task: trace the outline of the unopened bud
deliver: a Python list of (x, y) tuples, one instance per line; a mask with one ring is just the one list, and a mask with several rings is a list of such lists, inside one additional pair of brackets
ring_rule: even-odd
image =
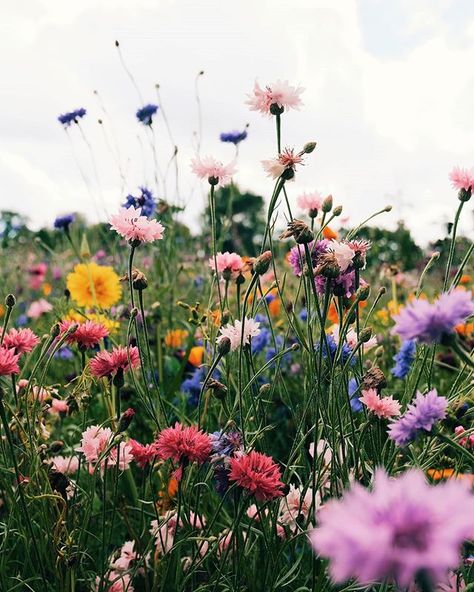
[(224, 356), (228, 354), (231, 350), (231, 342), (229, 338), (227, 337), (221, 337), (223, 338), (219, 339), (217, 349), (220, 356)]
[(84, 233), (82, 237), (80, 248), (80, 254), (81, 258), (88, 259), (90, 259), (91, 256), (90, 249), (86, 234)]
[(272, 255), (271, 251), (267, 250), (258, 257), (256, 259), (254, 263), (253, 269), (256, 275), (261, 275), (265, 274), (268, 270), (272, 259)]
[(293, 345), (292, 343), (291, 350), (294, 351), (298, 351), (300, 348), (300, 344), (298, 343), (294, 343)]
[(370, 339), (372, 336), (372, 328), (370, 327), (366, 327), (360, 331), (359, 336), (358, 338), (361, 343), (367, 343)]
[(280, 239), (294, 237), (295, 241), (299, 244), (306, 244), (310, 243), (314, 239), (314, 235), (310, 228), (301, 220), (295, 219), (289, 223), (287, 227), (287, 230), (280, 235)]
[(359, 301), (366, 301), (368, 298), (370, 294), (370, 286), (371, 285), (367, 284), (358, 288), (356, 295), (356, 299)]
[(117, 429), (117, 433), (121, 433), (125, 431), (129, 426), (135, 414), (135, 411), (131, 408), (129, 408), (125, 411), (124, 411), (119, 420), (118, 428)]
[(264, 396), (268, 394), (270, 392), (271, 388), (271, 384), (270, 383), (266, 383), (262, 385), (261, 385), (259, 389), (259, 394), (260, 396)]
[(327, 213), (331, 211), (333, 204), (333, 198), (331, 194), (329, 194), (323, 201), (321, 208), (324, 213)]
[(378, 358), (382, 358), (384, 355), (384, 350), (383, 346), (378, 346), (375, 351), (375, 357)]
[(52, 327), (50, 331), (50, 335), (54, 338), (58, 337), (60, 333), (60, 327), (59, 323), (55, 323)]
[(340, 216), (343, 210), (343, 207), (341, 206), (336, 206), (333, 210), (333, 215), (336, 216)]
[(215, 397), (220, 400), (222, 400), (226, 397), (228, 390), (226, 386), (222, 383), (216, 380), (211, 378), (208, 382), (208, 387), (212, 392)]
[(162, 316), (161, 306), (159, 302), (155, 302), (151, 305), (151, 309), (153, 317), (157, 322), (161, 322)]
[(392, 206), (391, 205), (387, 205), (384, 209), (383, 211), (386, 212), (390, 212), (392, 210)]
[(118, 389), (122, 388), (124, 385), (124, 372), (122, 368), (118, 368), (117, 372), (113, 378), (113, 385)]
[(12, 308), (14, 307), (16, 303), (16, 299), (14, 295), (12, 294), (8, 294), (5, 299), (5, 304), (8, 308)]
[(137, 317), (139, 312), (137, 307), (133, 307), (130, 312), (130, 318), (133, 319)]
[(227, 324), (230, 320), (231, 314), (229, 309), (224, 309), (221, 316), (221, 323), (223, 324)]
[(304, 153), (308, 154), (313, 152), (317, 145), (317, 143), (313, 141), (314, 142), (309, 142), (304, 145), (303, 149), (303, 153)]

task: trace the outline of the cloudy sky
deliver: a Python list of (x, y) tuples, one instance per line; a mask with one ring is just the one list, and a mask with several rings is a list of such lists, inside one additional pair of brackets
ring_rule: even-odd
[[(56, 215), (74, 210), (86, 213), (90, 220), (104, 219), (131, 192), (144, 183), (155, 189), (153, 146), (161, 173), (165, 173), (175, 142), (179, 147), (179, 184), (177, 189), (172, 166), (167, 177), (167, 199), (186, 204), (184, 219), (194, 227), (204, 201), (203, 191), (189, 173), (189, 161), (195, 150), (199, 122), (195, 88), (198, 71), (205, 70), (198, 83), (202, 112), (201, 152), (226, 161), (233, 159), (233, 147), (219, 143), (219, 132), (249, 125), (249, 138), (240, 148), (237, 183), (268, 197), (272, 188), (259, 162), (275, 154), (274, 122), (248, 110), (243, 101), (256, 79), (262, 84), (281, 78), (305, 87), (303, 109), (283, 116), (283, 144), (298, 148), (311, 139), (319, 143), (289, 191), (292, 199), (305, 189), (331, 193), (354, 224), (390, 202), (394, 209), (379, 222), (390, 226), (403, 217), (422, 243), (444, 234), (444, 224), (452, 218), (458, 202), (446, 176), (453, 165), (474, 166), (474, 2), (468, 0), (242, 0), (235, 2), (220, 0), (17, 0), (2, 11), (0, 26), (1, 77), (0, 82), (0, 207), (27, 213), (33, 226), (51, 224)], [(157, 102), (155, 85), (160, 84), (160, 92), (172, 139), (162, 116), (156, 119), (154, 137), (136, 122), (134, 112), (144, 102)], [(89, 111), (80, 129), (75, 126), (66, 134), (56, 120), (59, 113), (83, 106)], [(119, 39), (122, 56), (137, 86), (129, 79), (113, 42)], [(472, 232), (472, 212), (467, 211), (462, 224), (465, 232)]]

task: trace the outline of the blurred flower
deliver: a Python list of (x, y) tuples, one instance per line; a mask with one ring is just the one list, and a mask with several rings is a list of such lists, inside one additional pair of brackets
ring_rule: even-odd
[(159, 106), (152, 104), (147, 104), (136, 111), (136, 116), (139, 121), (145, 125), (152, 125), (153, 120), (153, 116), (157, 113)]
[(125, 203), (124, 202), (123, 207), (128, 208), (132, 206), (135, 208), (141, 208), (141, 214), (148, 218), (154, 213), (156, 206), (156, 202), (154, 197), (151, 191), (145, 187), (140, 187), (140, 196), (136, 197), (131, 194), (127, 195)]
[(278, 466), (271, 457), (252, 450), (249, 454), (231, 458), (229, 462), (230, 465), (229, 480), (235, 483), (255, 496), (258, 501), (267, 501), (283, 495), (282, 489), (284, 485), (281, 481), (281, 472)]
[(163, 238), (164, 227), (156, 219), (150, 220), (145, 216), (141, 214), (141, 208), (136, 208), (129, 206), (120, 208), (118, 214), (112, 215), (110, 219), (111, 228), (117, 232), (121, 236), (131, 242), (137, 241), (140, 242), (152, 242)]
[[(338, 349), (338, 345), (333, 336), (334, 335), (328, 334), (324, 340), (323, 338), (322, 350), (322, 354), (324, 359), (328, 359), (328, 353), (333, 362)], [(352, 353), (352, 348), (348, 344), (344, 343), (341, 348), (340, 353), (338, 360), (338, 364), (345, 364), (350, 357)], [(354, 365), (357, 359), (356, 356), (353, 356), (350, 363), (351, 366)], [(319, 351), (320, 346), (318, 342), (315, 347), (316, 351)]]
[(53, 457), (48, 461), (54, 469), (59, 472), (67, 475), (75, 473), (79, 467), (79, 459), (76, 455), (68, 457), (60, 456)]
[(154, 537), (157, 550), (160, 554), (165, 554), (172, 548), (176, 531), (178, 524), (177, 516), (175, 510), (169, 510), (157, 520), (151, 521), (150, 533)]
[(69, 407), (66, 401), (60, 399), (52, 398), (51, 401), (51, 405), (49, 409), (50, 414), (51, 413), (66, 413), (69, 411)]
[(83, 118), (86, 114), (86, 109), (80, 108), (70, 112), (68, 112), (58, 116), (58, 120), (65, 128), (69, 127), (73, 123), (77, 124), (79, 119)]
[[(284, 524), (288, 526), (293, 530), (296, 526), (299, 518), (307, 519), (309, 515), (313, 502), (313, 489), (309, 486), (304, 493), (292, 484), (290, 484), (289, 491), (287, 495), (280, 501), (280, 513), (279, 520)], [(315, 498), (315, 503), (317, 507), (320, 505), (320, 497), (317, 491)], [(316, 511), (315, 507), (312, 512)]]
[(49, 312), (53, 309), (52, 305), (44, 299), (40, 299), (37, 301), (32, 302), (27, 310), (27, 316), (31, 318), (36, 319), (40, 317), (40, 316)]
[(387, 396), (381, 397), (374, 388), (363, 391), (359, 400), (366, 406), (368, 410), (381, 419), (387, 419), (391, 417), (400, 415), (400, 404), (398, 401), (394, 400), (392, 396)]
[(330, 559), (330, 572), (334, 581), (343, 582), (354, 577), (360, 584), (368, 585), (378, 581), (395, 581), (399, 587), (406, 587), (414, 581), (416, 575), (424, 571), (434, 583), (443, 581), (449, 569), (457, 568), (460, 558), (460, 547), (463, 542), (474, 537), (474, 498), (467, 488), (461, 484), (453, 481), (434, 486), (428, 486), (421, 471), (412, 470), (395, 479), (391, 479), (380, 469), (375, 476), (374, 486), (371, 492), (356, 484), (339, 500), (332, 500), (321, 509), (319, 516), (319, 525), (311, 534), (312, 545), (317, 553)]
[(413, 300), (397, 315), (393, 317), (396, 323), (391, 332), (397, 334), (404, 340), (416, 340), (421, 343), (430, 343), (439, 342), (443, 336), (452, 334), (456, 325), (461, 323), (474, 313), (474, 302), (470, 293), (463, 290), (455, 290), (450, 292), (442, 293), (436, 301), (431, 304), (425, 300)]
[(220, 133), (220, 140), (225, 143), (234, 143), (232, 144), (237, 145), (241, 142), (246, 139), (248, 134), (246, 130), (240, 131), (233, 130), (233, 131), (225, 133)]
[(114, 375), (120, 370), (124, 372), (137, 368), (140, 364), (139, 352), (137, 347), (114, 347), (111, 352), (104, 350), (99, 352), (90, 362), (90, 368), (92, 376), (101, 377)]
[(416, 355), (416, 342), (413, 340), (408, 340), (403, 342), (399, 350), (393, 359), (396, 363), (395, 367), (391, 369), (391, 373), (397, 378), (402, 379), (406, 378), (409, 372)]
[(68, 230), (70, 225), (74, 222), (75, 218), (74, 214), (71, 214), (62, 216), (56, 218), (54, 222), (54, 228), (59, 229)]
[(317, 212), (321, 209), (323, 198), (319, 192), (315, 191), (311, 193), (304, 193), (297, 197), (297, 205), (311, 217), (313, 218), (317, 216)]
[(13, 349), (15, 354), (19, 354), (28, 353), (32, 351), (40, 341), (40, 340), (31, 329), (27, 328), (18, 330), (12, 327), (4, 336), (3, 342), (2, 346), (7, 349)]
[(252, 318), (245, 317), (243, 322), (237, 319), (232, 326), (230, 323), (225, 326), (220, 328), (219, 335), (216, 341), (219, 345), (223, 339), (230, 339), (230, 350), (234, 351), (241, 345), (249, 345), (251, 338), (257, 336), (260, 332), (259, 325), (261, 324)]
[(466, 429), (461, 426), (457, 426), (454, 431), (460, 445), (467, 448), (474, 448), (474, 434), (469, 434), (465, 437)]
[(446, 397), (439, 396), (436, 389), (433, 389), (424, 395), (418, 391), (413, 403), (409, 405), (407, 410), (403, 416), (389, 426), (388, 435), (398, 446), (403, 447), (415, 440), (421, 431), (430, 432), (434, 424), (446, 417), (446, 411), (448, 404)]
[(348, 392), (350, 403), (351, 408), (353, 412), (358, 412), (362, 411), (363, 407), (359, 397), (360, 391), (359, 386), (355, 378), (351, 378), (348, 383)]
[(18, 374), (20, 371), (18, 364), (19, 358), (19, 354), (15, 354), (13, 349), (6, 349), (2, 347), (0, 350), (0, 376), (12, 375), (13, 374)]
[(177, 329), (168, 331), (166, 335), (164, 340), (167, 347), (172, 348), (179, 348), (183, 346), (187, 339), (189, 334), (188, 331), (184, 330)]
[(191, 160), (191, 167), (192, 171), (198, 178), (207, 180), (212, 185), (223, 186), (228, 184), (231, 180), (232, 175), (234, 175), (236, 171), (234, 161), (226, 165), (210, 156), (201, 157), (197, 156)]
[(43, 282), (45, 278), (47, 271), (48, 267), (45, 263), (41, 262), (36, 264), (29, 267), (28, 271), (30, 278), (30, 288), (34, 290), (38, 290)]
[(275, 83), (271, 83), (262, 89), (257, 82), (255, 82), (253, 91), (245, 102), (252, 111), (258, 111), (268, 115), (272, 114), (272, 105), (276, 106), (279, 110), (290, 109), (294, 109), (298, 110), (302, 103), (299, 95), (305, 90), (301, 87), (294, 87), (289, 85), (288, 81), (277, 80)]
[[(112, 562), (110, 566), (113, 569), (119, 571), (125, 571), (129, 569), (131, 564), (138, 556), (137, 552), (134, 549), (135, 541), (126, 541), (123, 545), (120, 550), (119, 557)], [(129, 590), (131, 588), (125, 588), (125, 590)]]
[(111, 267), (107, 266), (101, 266), (93, 262), (76, 264), (73, 271), (67, 275), (67, 286), (72, 298), (79, 306), (86, 307), (91, 307), (96, 306), (107, 309), (114, 305), (120, 299), (121, 291), (119, 277)]
[(203, 346), (196, 346), (192, 347), (189, 353), (188, 360), (189, 363), (196, 367), (200, 366), (202, 363), (205, 350)]

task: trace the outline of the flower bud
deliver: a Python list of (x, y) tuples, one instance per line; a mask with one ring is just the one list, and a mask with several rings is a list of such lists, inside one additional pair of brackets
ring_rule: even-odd
[(226, 397), (228, 390), (226, 386), (222, 383), (216, 380), (211, 378), (208, 382), (207, 386), (209, 390), (211, 390), (213, 394), (217, 399), (222, 400)]
[(153, 318), (159, 323), (162, 319), (162, 312), (160, 303), (156, 301), (151, 306), (151, 310)]
[(51, 443), (48, 448), (48, 453), (55, 454), (56, 454), (63, 448), (64, 444), (64, 442), (60, 440), (56, 440)]
[(258, 257), (255, 260), (253, 267), (254, 273), (258, 275), (263, 275), (268, 271), (272, 259), (272, 255), (271, 251), (267, 250)]
[(313, 152), (317, 145), (317, 143), (313, 141), (314, 142), (309, 142), (304, 145), (303, 149), (303, 153), (304, 153), (308, 154)]
[(118, 368), (118, 369), (112, 381), (113, 385), (118, 389), (122, 388), (124, 385), (124, 372), (122, 368)]
[(336, 206), (333, 210), (333, 215), (336, 216), (340, 216), (343, 210), (343, 207), (341, 206)]
[(270, 106), (270, 113), (273, 115), (281, 115), (284, 111), (284, 107), (280, 107), (277, 103), (272, 103)]
[(461, 189), (458, 194), (458, 199), (463, 202), (467, 202), (471, 198), (472, 190), (471, 186), (470, 185), (468, 189)]
[(224, 356), (228, 354), (230, 352), (231, 348), (231, 342), (229, 338), (228, 337), (224, 337), (221, 339), (219, 339), (217, 347), (218, 352), (220, 356)]
[(262, 385), (261, 385), (259, 389), (259, 395), (262, 396), (266, 396), (271, 390), (271, 385), (270, 383), (266, 383)]
[(324, 213), (327, 213), (331, 211), (333, 204), (333, 198), (331, 194), (329, 194), (324, 200), (322, 204), (321, 208)]
[(8, 308), (12, 308), (14, 307), (16, 303), (16, 299), (14, 295), (12, 294), (8, 294), (5, 299), (5, 304)]
[(86, 234), (84, 233), (82, 237), (80, 248), (80, 256), (85, 259), (90, 259), (91, 256), (90, 249)]
[(119, 420), (118, 428), (117, 429), (117, 433), (121, 433), (127, 430), (135, 414), (135, 411), (131, 408), (129, 408), (125, 411), (124, 411)]
[(370, 285), (366, 285), (362, 286), (357, 290), (356, 295), (356, 299), (359, 301), (366, 301), (368, 298), (370, 294)]
[(137, 307), (133, 307), (130, 312), (130, 318), (133, 319), (137, 317), (139, 312)]
[(287, 230), (280, 235), (280, 239), (294, 237), (295, 241), (299, 244), (308, 244), (314, 239), (314, 235), (310, 228), (301, 220), (295, 219), (287, 225)]
[(221, 322), (221, 323), (225, 325), (226, 324), (230, 321), (231, 314), (229, 309), (224, 309), (222, 313)]
[(380, 393), (381, 389), (387, 386), (387, 381), (381, 369), (376, 366), (374, 366), (368, 370), (362, 379), (363, 390), (376, 389)]
[(60, 333), (60, 327), (59, 323), (55, 323), (51, 328), (50, 333), (50, 335), (54, 338), (58, 337)]
[(320, 257), (320, 261), (318, 265), (314, 270), (314, 275), (321, 275), (326, 278), (331, 279), (337, 278), (340, 274), (340, 267), (337, 261), (335, 254), (330, 252), (324, 254)]
[(235, 282), (237, 285), (241, 285), (246, 282), (244, 275), (241, 273), (239, 273), (239, 274), (235, 280)]
[(392, 210), (392, 206), (391, 205), (387, 205), (384, 209), (383, 211), (386, 212), (390, 212)]
[(315, 219), (317, 217), (318, 213), (318, 209), (314, 208), (313, 208), (309, 210), (308, 214), (311, 219)]
[(362, 343), (367, 343), (370, 339), (372, 335), (372, 329), (371, 327), (367, 327), (363, 329), (362, 329), (359, 334), (359, 341)]

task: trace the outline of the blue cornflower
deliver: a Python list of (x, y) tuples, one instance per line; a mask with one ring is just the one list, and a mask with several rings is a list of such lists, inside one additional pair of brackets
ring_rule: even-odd
[(59, 349), (59, 350), (55, 352), (54, 357), (56, 357), (65, 360), (70, 360), (74, 358), (74, 355), (72, 351), (69, 347), (65, 346), (64, 346)]
[(264, 350), (265, 347), (269, 344), (271, 336), (271, 332), (268, 328), (263, 327), (258, 335), (252, 338), (251, 343), (251, 350), (252, 354), (257, 354)]
[(141, 207), (141, 213), (143, 216), (150, 217), (154, 213), (156, 206), (156, 202), (152, 192), (148, 188), (144, 187), (139, 187), (141, 193), (137, 198), (131, 194), (127, 195), (125, 203), (124, 202), (123, 207), (128, 208), (132, 206), (136, 208)]
[(155, 115), (158, 110), (158, 106), (153, 104), (149, 104), (137, 110), (136, 116), (139, 121), (145, 125), (151, 125), (153, 120), (153, 116)]
[(355, 378), (351, 378), (348, 383), (348, 390), (350, 401), (350, 405), (353, 412), (359, 412), (363, 410), (363, 406), (360, 400), (359, 401), (360, 396), (360, 392), (358, 383)]
[(396, 377), (400, 379), (404, 379), (408, 374), (410, 370), (412, 364), (415, 358), (416, 348), (416, 342), (413, 340), (408, 340), (403, 342), (399, 350), (393, 359), (396, 363), (395, 367), (391, 369), (391, 373)]
[(299, 314), (299, 317), (302, 322), (306, 322), (308, 317), (308, 312), (307, 308), (303, 307)]
[(22, 326), (24, 326), (28, 324), (28, 318), (26, 314), (20, 314), (17, 319), (17, 325)]
[(73, 123), (78, 123), (78, 120), (82, 118), (86, 115), (86, 109), (82, 108), (73, 111), (62, 114), (58, 116), (58, 120), (65, 128), (69, 127)]
[[(328, 355), (328, 348), (329, 350), (329, 354), (332, 360), (334, 360), (338, 347), (337, 343), (332, 335), (326, 335), (326, 342), (323, 341), (322, 354), (323, 352), (323, 358), (326, 359)], [(338, 363), (346, 364), (344, 363), (348, 360), (352, 353), (352, 348), (346, 343), (344, 343), (341, 350), (339, 357)], [(353, 366), (357, 360), (355, 355), (351, 360), (350, 365)], [(315, 347), (316, 351), (320, 350), (319, 349), (319, 343)]]
[(64, 229), (65, 231), (69, 230), (69, 226), (74, 222), (75, 218), (74, 214), (68, 214), (70, 215), (61, 216), (56, 218), (54, 222), (54, 228), (59, 229)]
[(234, 430), (234, 431), (225, 432), (222, 430), (214, 432), (210, 435), (212, 446), (212, 452), (219, 457), (224, 456), (232, 456), (236, 451), (240, 451), (242, 448), (242, 437), (240, 433)]
[[(188, 395), (189, 403), (194, 406), (198, 404), (200, 391), (205, 378), (207, 373), (206, 367), (201, 367), (195, 369), (190, 376), (183, 381), (181, 385), (181, 391)], [(217, 370), (213, 373), (212, 377), (217, 380), (220, 378), (220, 374)]]
[(220, 141), (228, 143), (232, 143), (237, 146), (239, 143), (247, 138), (248, 134), (246, 130), (240, 131), (234, 130), (229, 132), (224, 132), (220, 134)]

